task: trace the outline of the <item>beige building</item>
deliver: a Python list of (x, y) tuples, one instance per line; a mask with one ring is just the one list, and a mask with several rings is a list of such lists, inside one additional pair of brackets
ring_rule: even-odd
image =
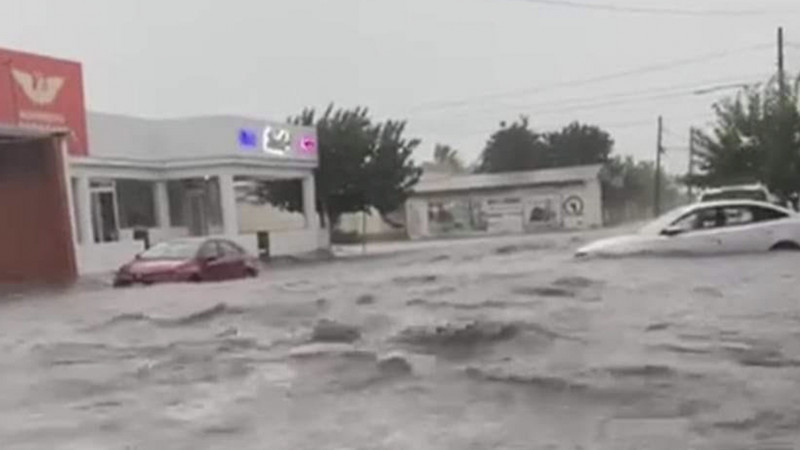
[(409, 237), (415, 239), (460, 235), (507, 234), (563, 229), (584, 229), (602, 226), (602, 206), (600, 176), (601, 165), (590, 165), (565, 168), (495, 174), (478, 174), (443, 176), (438, 173), (431, 177), (425, 176), (415, 188), (414, 194), (406, 203), (406, 224)]

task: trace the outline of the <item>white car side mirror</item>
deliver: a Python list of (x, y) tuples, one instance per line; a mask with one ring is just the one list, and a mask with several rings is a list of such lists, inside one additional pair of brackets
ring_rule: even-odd
[(679, 227), (674, 226), (670, 226), (670, 227), (665, 228), (660, 234), (664, 236), (672, 237), (680, 234), (684, 232), (685, 230)]

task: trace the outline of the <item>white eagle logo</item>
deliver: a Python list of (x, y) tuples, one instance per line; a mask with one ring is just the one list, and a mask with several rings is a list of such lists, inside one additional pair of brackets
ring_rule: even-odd
[(31, 73), (12, 68), (12, 73), (13, 77), (28, 98), (36, 105), (47, 105), (54, 102), (64, 84), (65, 78), (56, 76), (46, 77), (39, 74)]

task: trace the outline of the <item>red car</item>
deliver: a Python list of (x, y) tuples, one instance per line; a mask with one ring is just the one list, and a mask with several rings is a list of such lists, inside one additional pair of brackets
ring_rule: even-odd
[(189, 281), (193, 282), (226, 280), (258, 276), (258, 261), (235, 243), (225, 239), (207, 238), (188, 238), (159, 243), (137, 255), (134, 260), (122, 266), (117, 272), (114, 279), (114, 287), (128, 286), (137, 283), (148, 285), (153, 283)]

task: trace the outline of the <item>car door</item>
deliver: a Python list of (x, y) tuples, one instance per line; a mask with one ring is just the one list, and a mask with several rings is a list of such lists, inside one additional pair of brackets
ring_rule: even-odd
[(243, 252), (234, 244), (228, 241), (220, 240), (219, 244), (222, 255), (222, 262), (224, 266), (224, 278), (228, 279), (243, 278), (246, 274), (246, 263)]
[(198, 253), (198, 258), (201, 269), (201, 276), (203, 280), (214, 281), (220, 280), (225, 278), (226, 268), (222, 255), (221, 249), (217, 240), (209, 240), (202, 245)]
[(683, 216), (672, 223), (663, 231), (659, 240), (653, 244), (656, 252), (661, 253), (686, 254), (710, 254), (722, 251), (722, 241), (719, 235), (719, 228), (724, 223), (719, 207), (706, 207), (697, 209)]
[(763, 251), (770, 248), (774, 233), (772, 224), (765, 221), (758, 221), (756, 212), (753, 205), (728, 205), (720, 208), (724, 222), (719, 231), (719, 236), (722, 242), (724, 252), (744, 252)]

